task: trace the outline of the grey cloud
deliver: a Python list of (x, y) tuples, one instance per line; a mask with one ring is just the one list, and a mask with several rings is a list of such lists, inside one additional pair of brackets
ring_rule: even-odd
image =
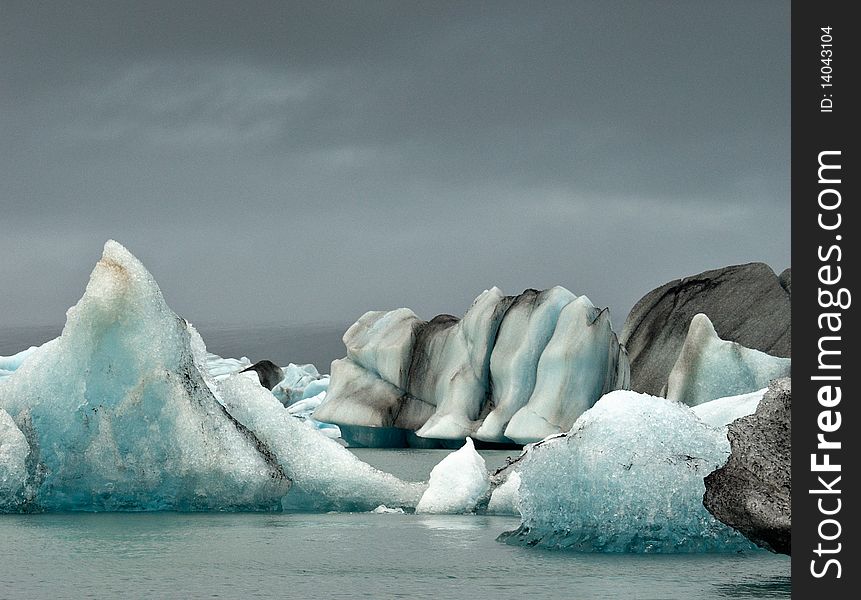
[(366, 309), (409, 305), (423, 313), (462, 312), (477, 293), (493, 284), (512, 292), (560, 283), (611, 307), (617, 323), (640, 294), (670, 278), (734, 262), (764, 260), (781, 270), (789, 261), (789, 3), (593, 2), (504, 3), (312, 2), (118, 2), (74, 3), (4, 2), (0, 22), (0, 252), (15, 259), (0, 264), (4, 292), (0, 323), (55, 322), (79, 294), (104, 239), (114, 236), (145, 260), (180, 311), (193, 319), (247, 321), (260, 314), (291, 322), (352, 320)]

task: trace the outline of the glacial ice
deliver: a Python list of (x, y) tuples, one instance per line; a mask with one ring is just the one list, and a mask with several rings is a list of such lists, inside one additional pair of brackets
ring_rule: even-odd
[(526, 443), (569, 429), (576, 418), (605, 392), (628, 384), (628, 360), (612, 329), (607, 311), (595, 308), (586, 296), (579, 297), (559, 286), (542, 292), (530, 289), (518, 296), (506, 296), (496, 287), (481, 293), (461, 320), (444, 314), (424, 323), (409, 309), (365, 313), (344, 335), (347, 357), (333, 362), (328, 396), (314, 414), (315, 419), (341, 425), (343, 430), (361, 436), (369, 444), (417, 438), (458, 441), (471, 436), (490, 442)]
[(501, 536), (506, 542), (585, 551), (614, 552), (695, 552), (734, 551), (753, 547), (740, 534), (715, 520), (703, 507), (704, 477), (724, 463), (730, 451), (725, 431), (705, 424), (687, 407), (677, 402), (628, 391), (615, 391), (606, 395), (579, 418), (569, 434), (534, 444), (521, 460), (518, 468), (522, 481), (519, 489), (522, 523), (518, 530)]
[(28, 348), (10, 356), (0, 356), (0, 380), (11, 375), (13, 373), (23, 364), (25, 360), (36, 353), (42, 346), (32, 346)]
[(693, 317), (680, 354), (669, 376), (665, 397), (693, 406), (718, 398), (749, 393), (767, 387), (770, 380), (790, 375), (791, 359), (772, 356), (754, 349), (747, 348), (737, 343), (720, 339), (706, 314), (699, 313)]
[[(169, 310), (156, 283), (140, 262), (118, 243), (109, 240), (80, 301), (69, 310), (62, 336), (33, 351), (13, 374), (0, 382), (0, 508), (4, 511), (115, 510), (249, 510), (333, 508), (369, 510), (379, 505), (415, 507), (426, 485), (407, 483), (370, 467), (334, 441), (292, 415), (271, 392), (259, 384), (256, 373), (236, 374), (237, 364), (206, 354), (204, 343), (192, 326)], [(225, 368), (213, 376), (206, 367)], [(319, 383), (317, 397), (325, 394)]]
[(487, 441), (507, 441), (504, 431), (512, 417), (529, 402), (535, 388), (539, 359), (550, 341), (558, 322), (560, 313), (566, 306), (575, 300), (576, 296), (563, 287), (557, 286), (542, 292), (528, 290), (516, 298), (507, 312), (500, 328), (490, 361), (490, 373), (495, 402), (492, 409), (476, 432), (475, 438)]
[(276, 507), (291, 484), (262, 442), (229, 415), (213, 392), (214, 383), (206, 372), (204, 343), (192, 327), (169, 310), (151, 274), (126, 249), (109, 240), (80, 301), (69, 311), (62, 335), (33, 353), (13, 375), (0, 382), (0, 406), (9, 414), (26, 437), (32, 455), (28, 475), (33, 487), (31, 506), (43, 510), (187, 510), (236, 508), (253, 509)]
[(25, 436), (19, 429), (6, 411), (0, 408), (0, 511), (7, 510), (24, 502), (26, 478), (27, 480), (26, 460), (29, 454), (29, 448)]
[(278, 463), (294, 485), (282, 502), (284, 509), (369, 511), (382, 504), (391, 507), (414, 507), (425, 490), (426, 484), (405, 482), (390, 474), (380, 471), (361, 461), (345, 448), (294, 418), (269, 391), (259, 385), (254, 374), (239, 374), (218, 383), (218, 389), (227, 409), (241, 424), (254, 433), (272, 453)]
[(561, 312), (553, 335), (542, 353), (537, 366), (536, 385), (529, 402), (512, 417), (505, 430), (505, 436), (513, 441), (524, 444), (569, 430), (577, 418), (606, 393), (619, 387), (626, 387), (628, 380), (628, 364), (612, 330), (608, 312), (595, 308), (586, 296), (581, 296), (566, 306)]
[(462, 448), (447, 455), (432, 469), (428, 486), (416, 507), (416, 513), (456, 514), (473, 512), (481, 500), (489, 494), (490, 484), (485, 462), (475, 449), (472, 439), (468, 437)]
[(243, 356), (239, 359), (233, 358), (225, 358), (207, 351), (205, 362), (206, 369), (210, 376), (217, 381), (239, 372), (251, 366), (251, 362), (248, 358)]
[[(328, 376), (321, 375), (313, 364), (298, 365), (291, 363), (282, 368), (283, 378), (271, 391), (281, 401), (284, 406), (288, 406), (302, 399), (315, 395), (328, 387)], [(316, 392), (309, 394), (308, 386), (317, 384)]]
[(521, 482), (521, 476), (517, 470), (512, 470), (504, 482), (495, 488), (492, 493), (486, 511), (489, 514), (504, 515), (520, 515), (520, 504), (519, 489)]
[(737, 419), (754, 413), (768, 388), (764, 388), (754, 392), (712, 400), (695, 406), (691, 410), (704, 422), (714, 427), (725, 427)]

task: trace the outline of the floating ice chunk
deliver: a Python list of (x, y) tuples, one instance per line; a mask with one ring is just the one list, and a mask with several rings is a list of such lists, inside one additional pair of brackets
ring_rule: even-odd
[(0, 511), (14, 509), (25, 502), (24, 489), (27, 477), (26, 462), (29, 452), (29, 446), (24, 435), (19, 429), (7, 412), (0, 408)]
[(33, 484), (33, 508), (47, 510), (142, 510), (277, 509), (290, 483), (264, 442), (230, 416), (213, 391), (215, 384), (206, 371), (206, 350), (197, 332), (168, 308), (156, 283), (140, 262), (118, 243), (109, 240), (80, 301), (68, 311), (63, 334), (30, 356), (12, 376), (0, 381), (0, 407), (10, 415), (27, 440), (34, 459), (28, 462), (28, 478)]
[(374, 514), (405, 514), (404, 509), (399, 507), (397, 508), (389, 508), (384, 505), (380, 505), (371, 511), (370, 512)]
[(743, 346), (735, 342), (726, 341), (719, 338), (710, 320), (705, 314), (699, 313), (693, 317), (681, 352), (669, 376), (666, 397), (693, 406), (719, 398), (748, 393), (764, 388), (773, 379), (790, 375), (791, 359), (776, 357)]
[(701, 422), (689, 408), (677, 402), (628, 391), (617, 391), (608, 394), (580, 417), (569, 434), (532, 446), (520, 463), (520, 503), (522, 522), (519, 530), (502, 536), (508, 542), (547, 547), (606, 552), (694, 552), (733, 551), (753, 547), (740, 534), (715, 520), (703, 507), (704, 477), (726, 461), (730, 449), (725, 432)]
[(521, 477), (518, 471), (512, 470), (503, 483), (494, 489), (487, 507), (487, 513), (491, 514), (506, 515), (520, 515), (520, 504), (519, 489), (521, 482)]
[(447, 456), (431, 470), (429, 485), (416, 507), (416, 513), (456, 514), (473, 512), (479, 502), (488, 495), (490, 484), (485, 462), (475, 449), (471, 438), (467, 438), (463, 447)]
[(755, 392), (712, 400), (692, 407), (692, 411), (704, 422), (714, 427), (725, 427), (737, 419), (754, 413), (768, 388), (764, 388)]
[(612, 390), (626, 387), (628, 380), (627, 358), (614, 333), (607, 310), (598, 310), (586, 296), (580, 296), (562, 309), (553, 335), (538, 362), (535, 387), (528, 403), (513, 416), (505, 429), (504, 436), (521, 444), (543, 439), (547, 436), (568, 431), (579, 416), (604, 394)]
[[(332, 382), (325, 402), (315, 411), (314, 418), (341, 425), (347, 437), (372, 443), (407, 442), (462, 440), (471, 435), (491, 442), (532, 442), (568, 429), (579, 414), (609, 390), (627, 387), (629, 370), (626, 354), (612, 330), (607, 312), (597, 310), (585, 296), (578, 299), (561, 286), (544, 291), (528, 290), (518, 296), (506, 296), (496, 287), (481, 293), (462, 319), (442, 314), (427, 322), (419, 321), (409, 309), (366, 313), (344, 336), (348, 357), (332, 362)], [(517, 420), (513, 427), (509, 422), (513, 415)]]
[(368, 511), (381, 504), (391, 507), (414, 507), (425, 489), (425, 484), (405, 482), (390, 474), (380, 471), (361, 461), (340, 445), (293, 417), (270, 392), (256, 383), (254, 375), (238, 374), (218, 383), (218, 389), (229, 412), (269, 448), (286, 474), (295, 484), (283, 501), (284, 508), (302, 510), (341, 510)]

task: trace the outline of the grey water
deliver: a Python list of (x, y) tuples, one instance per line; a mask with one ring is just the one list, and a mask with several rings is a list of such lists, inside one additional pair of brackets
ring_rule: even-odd
[[(649, 600), (739, 598), (790, 598), (790, 559), (762, 551), (741, 554), (655, 555), (584, 554), (508, 546), (495, 540), (500, 533), (516, 528), (520, 520), (513, 517), (351, 513), (306, 514), (154, 513), (0, 515), (0, 599), (36, 598), (268, 598), (337, 599), (352, 598), (517, 599), (531, 597), (550, 599), (637, 599)], [(359, 458), (411, 481), (425, 480), (432, 467), (447, 454), (448, 450), (390, 450), (356, 449)], [(503, 464), (508, 452), (482, 451), (490, 469)]]
[[(622, 555), (570, 553), (511, 546), (495, 541), (498, 534), (518, 527), (519, 519), (511, 517), (349, 513), (320, 514), (272, 513), (218, 513), (196, 514), (156, 513), (0, 515), (0, 600), (26, 598), (294, 598), (313, 599), (368, 598), (501, 599), (538, 598), (655, 600), (731, 598), (790, 598), (790, 558), (767, 553), (676, 555)], [(312, 362), (325, 373), (329, 361), (344, 355), (340, 338), (346, 326), (314, 326), (198, 327), (210, 350), (223, 356), (267, 358), (279, 364)], [(352, 450), (363, 461), (408, 480), (422, 481), (449, 450)], [(0, 329), (0, 355), (7, 355), (56, 337), (62, 327)], [(482, 451), (490, 470), (502, 465), (514, 452)]]

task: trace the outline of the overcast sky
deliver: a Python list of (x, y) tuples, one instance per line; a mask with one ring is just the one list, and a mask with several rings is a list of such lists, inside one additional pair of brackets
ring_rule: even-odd
[(560, 284), (610, 309), (618, 331), (630, 306), (646, 292), (670, 279), (729, 264), (763, 260), (779, 271), (789, 266), (790, 193), (789, 2), (288, 2), (46, 2), (0, 0), (0, 325), (60, 323), (79, 297), (106, 238), (116, 238), (147, 264), (174, 310), (195, 322), (352, 322), (366, 310), (409, 306), (425, 319), (439, 312), (462, 314), (477, 294), (495, 284), (508, 293)]

